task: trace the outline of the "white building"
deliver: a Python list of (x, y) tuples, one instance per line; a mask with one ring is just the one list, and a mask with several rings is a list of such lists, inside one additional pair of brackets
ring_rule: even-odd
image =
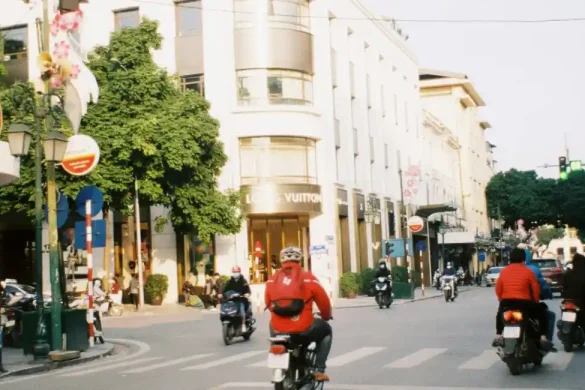
[[(157, 64), (180, 76), (183, 87), (200, 91), (211, 104), (211, 112), (221, 123), (220, 137), (224, 143), (229, 160), (220, 179), (221, 189), (236, 188), (242, 190), (242, 204), (247, 217), (240, 233), (230, 237), (216, 237), (213, 250), (216, 271), (229, 275), (232, 265), (240, 265), (254, 287), (256, 300), (261, 297), (263, 284), (278, 265), (278, 253), (284, 246), (295, 245), (303, 248), (308, 259), (312, 247), (324, 245), (327, 253), (315, 254), (304, 265), (321, 278), (332, 296), (337, 296), (337, 281), (340, 273), (372, 267), (381, 256), (383, 239), (396, 236), (400, 219), (395, 216), (400, 198), (399, 161), (403, 170), (422, 164), (422, 113), (420, 109), (418, 65), (403, 36), (388, 22), (380, 22), (359, 0), (235, 0), (161, 1), (101, 0), (82, 5), (87, 23), (81, 39), (85, 48), (107, 44), (110, 33), (116, 29), (135, 26), (144, 18), (158, 20), (164, 40), (162, 49), (152, 53)], [(166, 302), (176, 301), (194, 248), (193, 240), (177, 239), (169, 226), (158, 232), (151, 229), (162, 209), (144, 210), (143, 234), (149, 238), (150, 272), (167, 274), (172, 281)], [(24, 5), (21, 0), (6, 0), (13, 12), (0, 14), (0, 26), (12, 28), (10, 35), (25, 41), (25, 50), (6, 56), (8, 66), (18, 78), (36, 78), (37, 37), (34, 22), (41, 14), (40, 6)], [(131, 257), (133, 221), (115, 220), (118, 238), (114, 263), (126, 272)], [(366, 224), (365, 215), (372, 203), (381, 216), (381, 223)], [(421, 189), (410, 201), (424, 204), (428, 200)], [(420, 177), (410, 183), (418, 190)], [(25, 15), (25, 19), (16, 21), (16, 15)]]

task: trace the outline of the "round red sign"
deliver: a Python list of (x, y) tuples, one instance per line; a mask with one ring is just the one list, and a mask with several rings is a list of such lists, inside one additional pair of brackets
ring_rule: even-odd
[(407, 222), (408, 227), (411, 232), (416, 233), (421, 232), (424, 228), (424, 220), (420, 217), (417, 216), (413, 216), (408, 219), (408, 224)]

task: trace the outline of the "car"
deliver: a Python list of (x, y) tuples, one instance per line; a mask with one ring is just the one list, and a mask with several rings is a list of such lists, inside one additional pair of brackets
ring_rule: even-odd
[(34, 297), (36, 291), (34, 287), (22, 284), (7, 282), (5, 288), (7, 297), (8, 296), (14, 295), (19, 296), (32, 296)]
[(488, 287), (495, 286), (496, 283), (498, 279), (500, 273), (504, 267), (491, 267), (488, 271), (486, 277), (486, 286)]
[(532, 263), (539, 268), (543, 276), (550, 287), (553, 293), (561, 293), (563, 286), (563, 269), (562, 264), (559, 260), (552, 258), (543, 258), (541, 259), (533, 259)]

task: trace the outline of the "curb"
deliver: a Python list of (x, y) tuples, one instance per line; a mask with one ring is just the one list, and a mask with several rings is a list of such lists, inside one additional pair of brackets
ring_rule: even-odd
[[(434, 296), (423, 297), (407, 300), (400, 300), (400, 303), (393, 303), (394, 307), (395, 306), (422, 301), (439, 298), (443, 298), (443, 295), (432, 295)], [(333, 309), (337, 310), (346, 309), (360, 308), (373, 307), (379, 306), (374, 302), (371, 304), (352, 305), (342, 306), (337, 307), (333, 306)], [(465, 290), (459, 289), (459, 294), (473, 290), (470, 288), (463, 289)]]
[(0, 380), (8, 377), (30, 375), (51, 371), (56, 369), (74, 366), (103, 358), (112, 355), (115, 347), (115, 345), (110, 343), (105, 343), (106, 347), (103, 351), (91, 356), (82, 357), (72, 360), (60, 362), (47, 362), (34, 364), (30, 367), (14, 370), (0, 375)]

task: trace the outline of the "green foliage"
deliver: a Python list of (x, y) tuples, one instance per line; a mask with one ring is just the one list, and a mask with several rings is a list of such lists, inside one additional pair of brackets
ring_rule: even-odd
[(539, 227), (537, 233), (538, 240), (540, 243), (548, 246), (551, 240), (558, 238), (562, 238), (564, 234), (564, 229), (560, 228), (552, 227)]
[(342, 296), (346, 297), (351, 294), (358, 294), (360, 286), (358, 282), (360, 277), (360, 275), (356, 273), (351, 272), (347, 272), (342, 275), (340, 279), (339, 284), (340, 291)]
[(367, 294), (369, 291), (371, 287), (371, 283), (375, 278), (376, 271), (374, 269), (370, 268), (365, 268), (367, 269), (362, 270), (360, 277), (360, 293), (363, 294)]
[(421, 287), (422, 280), (421, 279), (421, 274), (419, 271), (413, 270), (411, 272), (411, 276), (412, 282), (416, 288)]
[(503, 219), (506, 227), (513, 227), (517, 219), (524, 219), (526, 227), (534, 227), (546, 224), (557, 225), (559, 217), (558, 205), (556, 201), (557, 191), (557, 184), (555, 180), (541, 178), (533, 171), (520, 171), (513, 169), (506, 172), (500, 172), (491, 179), (486, 189), (488, 213), (490, 217)]
[[(150, 51), (160, 49), (163, 41), (156, 22), (145, 20), (138, 28), (127, 28), (112, 34), (109, 46), (97, 47), (90, 56), (89, 67), (96, 77), (100, 88), (99, 102), (90, 106), (82, 121), (80, 132), (92, 136), (101, 148), (100, 163), (90, 175), (82, 177), (69, 176), (58, 169), (57, 183), (59, 188), (73, 198), (85, 185), (96, 185), (102, 190), (107, 207), (128, 214), (133, 203), (134, 178), (138, 179), (140, 187), (140, 200), (142, 204), (161, 205), (170, 208), (169, 219), (178, 233), (196, 233), (202, 241), (209, 242), (214, 234), (234, 234), (240, 230), (242, 217), (239, 213), (239, 194), (233, 190), (223, 193), (217, 188), (217, 179), (228, 158), (219, 139), (219, 122), (209, 115), (209, 104), (197, 93), (179, 91), (177, 81), (154, 63)], [(25, 211), (32, 215), (34, 208), (34, 171), (31, 157), (23, 160), (22, 178), (17, 184), (0, 190), (0, 215), (12, 211)], [(8, 103), (8, 115), (12, 121), (17, 114)], [(0, 104), (6, 103), (6, 93), (1, 93)]]
[(585, 231), (585, 171), (576, 171), (569, 173), (567, 180), (559, 181), (558, 186), (558, 196), (557, 200), (562, 218), (562, 222), (578, 229), (581, 231)]
[(145, 290), (147, 294), (150, 298), (160, 297), (163, 298), (168, 291), (169, 286), (168, 277), (162, 274), (152, 274), (149, 275), (145, 284)]

